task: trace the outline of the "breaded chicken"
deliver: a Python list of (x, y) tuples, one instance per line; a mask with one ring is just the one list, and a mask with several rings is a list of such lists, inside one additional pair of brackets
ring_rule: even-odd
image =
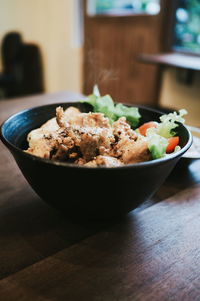
[(79, 165), (83, 165), (89, 167), (105, 166), (109, 167), (114, 166), (118, 166), (146, 161), (150, 160), (150, 155), (146, 138), (139, 135), (132, 129), (124, 117), (119, 118), (111, 127), (108, 119), (101, 113), (82, 113), (76, 108), (70, 107), (65, 111), (60, 106), (56, 110), (56, 117), (49, 120), (39, 128), (34, 130), (29, 133), (27, 139), (30, 147), (25, 151), (27, 152), (40, 157), (45, 158), (69, 162)]
[[(52, 118), (42, 125), (40, 128), (33, 130), (28, 134), (27, 138), (28, 144), (29, 142), (29, 147), (26, 152), (30, 153), (37, 156), (44, 158), (48, 158), (55, 157), (55, 155), (53, 156), (52, 154), (54, 150), (58, 149), (60, 144), (62, 144), (62, 142), (63, 138), (61, 134), (60, 127), (57, 122), (56, 118)], [(73, 107), (69, 107), (64, 113), (63, 111), (63, 119), (67, 122), (68, 119), (74, 118), (75, 115), (80, 114), (80, 112), (77, 108)]]
[(64, 120), (64, 114), (63, 109), (59, 107), (56, 111), (57, 117), (57, 121), (61, 128), (66, 134), (66, 136), (71, 138), (74, 142), (74, 145), (79, 148), (82, 155), (86, 162), (91, 160), (101, 152), (102, 155), (103, 151), (110, 151), (111, 145), (115, 140), (112, 131), (112, 127), (110, 126), (108, 118), (105, 118), (103, 114), (99, 113), (85, 113), (77, 114), (73, 120)]
[(104, 166), (109, 167), (115, 167), (123, 165), (123, 163), (119, 160), (113, 157), (107, 156), (102, 156), (100, 155), (98, 156), (91, 161), (87, 162), (89, 163), (84, 164), (85, 166), (90, 167)]

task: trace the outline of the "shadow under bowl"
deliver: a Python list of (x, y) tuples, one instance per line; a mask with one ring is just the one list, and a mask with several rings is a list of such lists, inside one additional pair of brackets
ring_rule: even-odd
[[(55, 108), (60, 105), (65, 109), (70, 106), (74, 106), (78, 108), (83, 112), (89, 112), (90, 106), (78, 102), (69, 103), (53, 104), (37, 107), (20, 112), (10, 117), (2, 124), (0, 133), (1, 139), (10, 151), (15, 159), (24, 176), (36, 193), (46, 202), (57, 209), (61, 210), (68, 216), (72, 218), (91, 219), (109, 219), (124, 215), (134, 209), (153, 195), (158, 189), (167, 177), (180, 158), (185, 153), (192, 143), (192, 137), (189, 131), (184, 125), (180, 124), (178, 128), (181, 150), (164, 158), (141, 163), (109, 168), (105, 167), (92, 168), (40, 158), (24, 152), (27, 147), (26, 137), (30, 131), (41, 126), (46, 121), (55, 116)], [(159, 117), (162, 113), (152, 109), (143, 107), (138, 107), (142, 116), (140, 124), (152, 120), (159, 121)]]

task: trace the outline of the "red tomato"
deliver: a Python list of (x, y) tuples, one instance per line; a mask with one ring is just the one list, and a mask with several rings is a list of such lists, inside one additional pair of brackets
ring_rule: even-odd
[(141, 135), (146, 136), (146, 133), (147, 129), (151, 128), (152, 127), (156, 128), (157, 127), (157, 123), (153, 121), (152, 121), (145, 123), (139, 127), (139, 131)]
[(168, 139), (168, 145), (166, 149), (166, 152), (169, 153), (173, 152), (175, 148), (179, 143), (179, 137), (177, 136), (169, 138)]

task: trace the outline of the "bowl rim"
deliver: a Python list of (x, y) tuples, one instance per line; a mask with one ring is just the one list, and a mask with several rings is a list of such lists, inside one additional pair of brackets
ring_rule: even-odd
[[(175, 158), (181, 157), (189, 148), (192, 144), (193, 139), (191, 132), (185, 124), (180, 124), (187, 130), (189, 138), (185, 146), (175, 153), (170, 154), (165, 156), (165, 157), (153, 160), (142, 162), (132, 164), (128, 164), (119, 166), (108, 167), (104, 166), (92, 167), (77, 165), (73, 163), (70, 163), (43, 158), (36, 156), (26, 152), (18, 147), (12, 143), (4, 136), (3, 131), (7, 123), (11, 122), (13, 118), (15, 118), (19, 115), (27, 112), (36, 110), (41, 108), (58, 106), (67, 105), (72, 105), (82, 103), (79, 101), (74, 101), (76, 102), (71, 102), (53, 103), (42, 105), (37, 106), (22, 110), (9, 116), (5, 121), (3, 121), (0, 127), (0, 137), (2, 141), (7, 147), (11, 152), (14, 151), (34, 161), (38, 161), (45, 164), (56, 166), (68, 167), (69, 168), (85, 170), (101, 170), (99, 171), (106, 170), (117, 170), (133, 168), (137, 169), (138, 168), (142, 168), (148, 166), (154, 166), (170, 161)], [(141, 105), (129, 103), (122, 103), (129, 106), (140, 108), (148, 111), (160, 114), (165, 114), (164, 112), (154, 109), (150, 107)]]

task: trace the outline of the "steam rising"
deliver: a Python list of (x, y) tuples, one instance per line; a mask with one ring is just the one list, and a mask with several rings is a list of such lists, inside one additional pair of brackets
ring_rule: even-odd
[[(116, 81), (119, 77), (119, 70), (115, 68), (113, 68), (113, 65), (111, 61), (107, 61), (109, 60), (108, 55), (107, 55), (101, 51), (99, 51), (95, 49), (96, 50), (89, 50), (87, 56), (87, 66), (88, 70), (87, 74), (89, 82), (93, 85), (97, 84), (98, 86), (105, 82)], [(102, 68), (105, 64), (106, 68)]]

